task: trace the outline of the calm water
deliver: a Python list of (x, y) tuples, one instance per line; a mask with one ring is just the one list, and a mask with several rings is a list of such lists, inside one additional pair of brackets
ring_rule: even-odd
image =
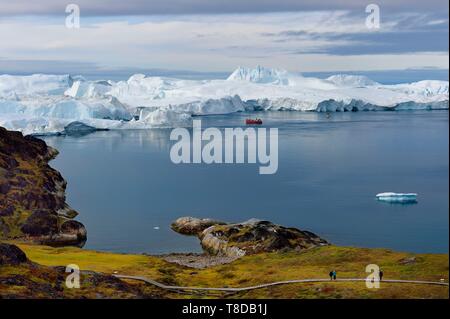
[[(336, 244), (370, 247), (382, 247), (415, 252), (448, 252), (449, 168), (448, 111), (420, 111), (414, 112), (377, 112), (335, 113), (328, 119), (325, 114), (290, 112), (270, 112), (257, 114), (264, 119), (265, 126), (279, 127), (279, 169), (275, 175), (258, 175), (258, 165), (243, 164), (235, 165), (202, 164), (176, 165), (170, 161), (169, 151), (172, 144), (169, 140), (170, 130), (126, 131), (100, 132), (83, 137), (46, 137), (46, 141), (60, 151), (60, 155), (51, 163), (68, 181), (67, 200), (80, 214), (79, 218), (88, 228), (88, 240), (86, 248), (124, 252), (142, 252), (155, 253), (199, 251), (200, 247), (196, 238), (181, 236), (170, 230), (169, 225), (176, 217), (185, 216), (211, 217), (227, 221), (241, 221), (251, 218), (267, 219), (280, 224), (310, 230)], [(383, 191), (419, 192), (418, 203), (413, 205), (386, 204), (375, 200), (374, 195)], [(201, 117), (203, 126), (233, 127), (241, 126), (247, 114), (238, 114), (230, 116)]]

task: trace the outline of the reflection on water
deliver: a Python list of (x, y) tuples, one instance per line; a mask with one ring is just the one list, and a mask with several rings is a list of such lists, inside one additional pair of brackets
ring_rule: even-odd
[[(266, 219), (280, 224), (311, 230), (336, 244), (372, 247), (385, 247), (400, 250), (423, 252), (448, 252), (448, 111), (427, 112), (368, 112), (323, 114), (294, 112), (263, 112), (258, 114), (266, 127), (279, 127), (279, 168), (275, 175), (259, 175), (256, 164), (212, 165), (200, 164), (174, 165), (169, 158), (170, 145), (170, 129), (98, 132), (78, 138), (66, 136), (46, 137), (46, 141), (60, 151), (60, 155), (51, 163), (68, 181), (68, 202), (80, 212), (79, 218), (88, 228), (87, 248), (126, 252), (140, 252), (159, 253), (200, 250), (197, 238), (180, 236), (170, 230), (170, 222), (181, 216), (209, 217), (229, 221), (240, 221), (252, 218)], [(413, 205), (396, 205), (374, 201), (375, 194), (387, 191), (420, 193), (420, 201)], [(243, 126), (248, 113), (226, 116), (202, 117), (202, 126), (228, 127)]]
[(377, 200), (380, 204), (385, 205), (394, 206), (398, 205), (399, 206), (407, 206), (419, 204), (417, 200), (401, 201), (390, 201), (392, 202), (387, 201)]
[(156, 148), (162, 151), (168, 149), (170, 146), (170, 142), (169, 138), (170, 134), (170, 129), (156, 129), (154, 130), (117, 130), (92, 132), (92, 133), (79, 136), (74, 135), (66, 136), (51, 136), (45, 137), (46, 141), (58, 149), (58, 147), (67, 143), (71, 143), (75, 147), (79, 149), (83, 149), (86, 143), (90, 143), (96, 141), (100, 141), (104, 147), (110, 151), (117, 149), (122, 144), (132, 140), (137, 147), (144, 148), (151, 145), (152, 148)]

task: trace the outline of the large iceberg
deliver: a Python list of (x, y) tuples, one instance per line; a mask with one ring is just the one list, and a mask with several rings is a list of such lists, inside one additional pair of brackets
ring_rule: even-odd
[(14, 76), (5, 74), (7, 75), (0, 75), (0, 97), (8, 97), (12, 94), (19, 95), (26, 95), (31, 96), (37, 94), (41, 94), (56, 95), (61, 94), (73, 84), (73, 78), (69, 75), (55, 75), (35, 74), (27, 76)]
[(141, 74), (135, 74), (125, 81), (102, 80), (98, 81), (89, 81), (80, 76), (39, 74), (24, 76), (0, 75), (0, 125), (28, 133), (50, 133), (61, 132), (70, 122), (80, 122), (96, 128), (125, 129), (145, 129), (159, 127), (190, 126), (192, 116), (226, 114), (243, 111), (280, 111), (284, 110), (322, 112), (371, 111), (431, 109), (448, 109), (449, 81), (426, 80), (417, 82), (392, 85), (383, 85), (363, 76), (339, 74), (323, 79), (307, 77), (282, 70), (266, 68), (259, 66), (254, 69), (241, 67), (237, 69), (225, 80), (186, 80), (162, 77), (151, 77)]

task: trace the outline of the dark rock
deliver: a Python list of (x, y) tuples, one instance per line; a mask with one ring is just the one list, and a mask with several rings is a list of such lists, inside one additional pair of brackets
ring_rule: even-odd
[(25, 178), (21, 176), (17, 176), (16, 180), (11, 183), (14, 186), (20, 188), (25, 188), (25, 185), (26, 187), (28, 183), (27, 182)]
[(5, 208), (0, 208), (0, 216), (12, 216), (14, 212), (14, 207), (12, 206), (8, 206)]
[(67, 220), (69, 221), (65, 221), (61, 226), (61, 232), (67, 234), (77, 234), (84, 231), (84, 225), (77, 221), (73, 220)]
[(10, 191), (11, 187), (10, 183), (6, 181), (7, 182), (0, 183), (0, 194), (6, 194)]
[(80, 243), (84, 244), (86, 242), (87, 238), (87, 233), (86, 229), (83, 224), (77, 221), (73, 220), (69, 220), (62, 223), (60, 231), (61, 231), (61, 235), (65, 237), (69, 242), (70, 238), (73, 238), (73, 243)]
[(31, 236), (43, 236), (50, 235), (54, 234), (58, 232), (58, 220), (56, 215), (52, 214), (47, 211), (35, 211), (25, 222), (21, 229), (24, 234)]
[(13, 158), (9, 156), (5, 156), (2, 162), (3, 162), (2, 166), (6, 169), (10, 170), (16, 168), (18, 166), (18, 162)]
[[(1, 152), (7, 155), (14, 154), (18, 154), (24, 159), (34, 159), (37, 157), (42, 157), (48, 155), (48, 150), (47, 146), (44, 141), (31, 136), (23, 136), (21, 132), (8, 131), (0, 126), (0, 140)], [(18, 161), (14, 160), (9, 163), (17, 163)]]
[(16, 265), (27, 262), (28, 260), (24, 252), (16, 246), (14, 245), (4, 243), (0, 243), (0, 265)]
[(8, 237), (10, 233), (10, 229), (8, 225), (0, 218), (0, 238), (5, 237), (3, 238), (8, 238)]

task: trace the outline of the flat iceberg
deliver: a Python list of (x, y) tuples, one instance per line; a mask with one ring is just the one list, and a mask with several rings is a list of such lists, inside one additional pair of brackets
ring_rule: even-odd
[(352, 75), (342, 74), (339, 74), (328, 77), (326, 80), (327, 80), (333, 83), (338, 86), (345, 87), (358, 87), (377, 86), (382, 84), (376, 82), (365, 76)]
[(0, 125), (27, 133), (56, 133), (70, 123), (76, 121), (95, 128), (122, 129), (144, 129), (162, 127), (189, 126), (192, 116), (227, 114), (244, 111), (278, 111), (329, 112), (431, 110), (439, 109), (448, 110), (449, 98), (449, 88), (448, 81), (425, 80), (417, 82), (392, 85), (383, 85), (363, 76), (339, 74), (323, 79), (302, 76), (301, 74), (258, 66), (254, 69), (241, 67), (235, 70), (227, 79), (215, 80), (189, 80), (161, 77), (153, 77), (142, 74), (135, 74), (125, 81), (100, 80), (89, 81), (80, 76), (39, 74), (24, 76), (0, 75)]
[(401, 193), (387, 192), (383, 192), (385, 193), (380, 193), (376, 195), (376, 198), (381, 201), (392, 202), (406, 203), (417, 202), (417, 194), (415, 193)]

